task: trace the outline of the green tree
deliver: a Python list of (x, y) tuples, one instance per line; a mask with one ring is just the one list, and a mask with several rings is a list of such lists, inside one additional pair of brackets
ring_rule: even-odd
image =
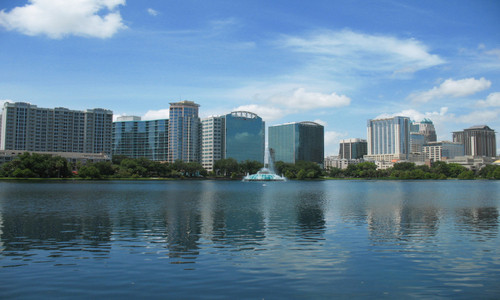
[(490, 179), (500, 179), (500, 166), (498, 165), (488, 165), (479, 170), (478, 174), (481, 178)]
[(475, 178), (475, 175), (473, 171), (471, 170), (464, 170), (464, 171), (460, 173), (457, 177), (459, 179), (466, 180), (470, 180)]
[(228, 159), (223, 159), (219, 160), (214, 163), (214, 168), (217, 174), (225, 176), (229, 176), (233, 173), (234, 173), (238, 172), (239, 168), (239, 166), (236, 160), (232, 158), (226, 158)]
[(431, 167), (431, 172), (437, 174), (439, 179), (445, 179), (449, 177), (450, 177), (450, 172), (449, 165), (445, 162), (441, 161), (437, 161), (433, 163)]
[(393, 169), (396, 170), (407, 171), (411, 171), (415, 169), (415, 163), (409, 162), (398, 162), (400, 163), (396, 163), (393, 165)]
[(462, 173), (467, 171), (467, 168), (459, 164), (453, 163), (449, 163), (448, 166), (448, 176), (452, 178), (456, 178)]
[(297, 176), (296, 176), (298, 180), (302, 180), (305, 179), (306, 175), (306, 171), (303, 169), (301, 169), (297, 174)]
[(263, 164), (257, 161), (253, 160), (247, 160), (239, 164), (240, 172), (242, 174), (254, 174), (258, 172), (263, 166)]
[(101, 178), (101, 174), (99, 172), (98, 168), (93, 165), (94, 164), (88, 163), (87, 165), (83, 165), (78, 171), (78, 175), (82, 178), (99, 179)]
[(335, 178), (341, 177), (341, 176), (343, 173), (341, 169), (339, 168), (333, 167), (335, 168), (330, 168), (328, 174), (328, 176)]
[(116, 173), (116, 169), (113, 166), (112, 162), (110, 161), (100, 161), (102, 162), (97, 162), (93, 164), (98, 170), (101, 175), (104, 176), (111, 176), (115, 174)]

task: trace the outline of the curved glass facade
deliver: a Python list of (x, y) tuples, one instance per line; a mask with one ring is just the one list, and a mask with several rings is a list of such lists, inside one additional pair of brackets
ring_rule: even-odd
[(265, 137), (265, 123), (258, 115), (248, 112), (233, 112), (230, 114), (225, 115), (225, 158), (233, 158), (239, 162), (242, 162), (246, 160), (255, 160), (264, 163)]

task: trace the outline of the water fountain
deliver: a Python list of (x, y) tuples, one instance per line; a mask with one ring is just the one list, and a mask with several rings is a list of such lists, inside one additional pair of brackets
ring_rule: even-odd
[(286, 181), (286, 178), (282, 176), (277, 175), (275, 171), (274, 166), (273, 160), (269, 150), (268, 148), (266, 153), (267, 157), (267, 162), (268, 160), (267, 168), (265, 167), (261, 169), (255, 174), (247, 174), (243, 179), (243, 181)]

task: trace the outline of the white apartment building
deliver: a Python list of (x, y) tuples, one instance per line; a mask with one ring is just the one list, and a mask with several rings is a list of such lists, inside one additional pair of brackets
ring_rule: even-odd
[(202, 120), (202, 141), (201, 145), (202, 151), (201, 156), (202, 166), (208, 171), (213, 171), (213, 167), (215, 162), (222, 159), (223, 157), (224, 134), (223, 132), (225, 127), (224, 125), (225, 119), (221, 116), (212, 116)]
[(396, 117), (380, 119), (369, 120), (367, 124), (367, 134), (368, 154), (364, 156), (364, 160), (375, 161), (408, 160), (410, 149), (410, 119), (407, 117), (396, 116)]

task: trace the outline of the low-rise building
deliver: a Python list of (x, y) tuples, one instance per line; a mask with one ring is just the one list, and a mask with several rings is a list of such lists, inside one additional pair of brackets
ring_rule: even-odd
[(423, 146), (423, 151), (426, 158), (432, 161), (441, 161), (450, 159), (454, 158), (458, 156), (464, 156), (464, 145), (459, 143), (446, 141), (440, 141), (438, 142), (430, 142)]
[(488, 157), (468, 156), (457, 156), (455, 157), (446, 161), (448, 163), (456, 163), (461, 165), (471, 170), (475, 171), (479, 170), (485, 166), (490, 164), (494, 164), (497, 159), (496, 157)]

